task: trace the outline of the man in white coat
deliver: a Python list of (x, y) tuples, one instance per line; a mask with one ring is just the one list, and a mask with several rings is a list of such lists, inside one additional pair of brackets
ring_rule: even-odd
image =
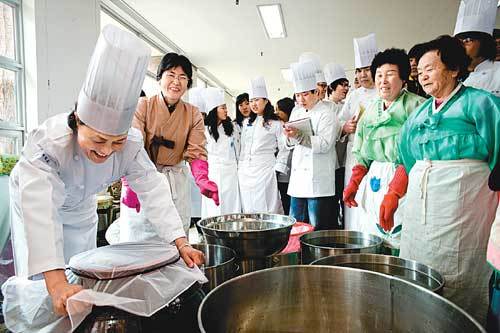
[(284, 134), (287, 138), (286, 143), (287, 147), (294, 149), (288, 193), (291, 198), (290, 215), (300, 221), (306, 221), (307, 214), (310, 222), (316, 230), (329, 229), (336, 227), (338, 211), (334, 203), (336, 155), (335, 144), (338, 131), (338, 121), (336, 115), (332, 112), (330, 103), (320, 100), (316, 92), (316, 83), (315, 66), (312, 62), (293, 63), (291, 66), (295, 96), (298, 104), (292, 111), (289, 123), (285, 124)]
[[(342, 140), (348, 140), (346, 153), (344, 185), (347, 186), (350, 179), (355, 161), (352, 151), (353, 142), (358, 120), (360, 118), (370, 102), (377, 96), (377, 92), (375, 88), (373, 79), (371, 75), (370, 68), (371, 63), (376, 53), (378, 53), (378, 49), (376, 45), (375, 34), (371, 34), (360, 38), (354, 38), (355, 67), (360, 81), (361, 87), (349, 93), (347, 97), (339, 118), (342, 127), (343, 135)], [(351, 230), (360, 231), (360, 227), (357, 218), (356, 210), (351, 208), (345, 207), (344, 221), (346, 230)]]
[(472, 59), (469, 68), (471, 72), (468, 77), (464, 82), (464, 85), (485, 90), (497, 96), (500, 96), (500, 62), (495, 61), (496, 53), (496, 42), (492, 35), (495, 25), (497, 9), (497, 1), (491, 0), (470, 0), (466, 1), (462, 0), (458, 12), (454, 34), (458, 38), (463, 42), (467, 55)]
[[(136, 36), (112, 26), (106, 26), (97, 42), (78, 101), (76, 111), (57, 115), (47, 120), (30, 134), (18, 163), (11, 174), (10, 187), (12, 211), (11, 227), (16, 275), (3, 285), (2, 290), (22, 290), (32, 280), (44, 279), (55, 313), (59, 315), (66, 315), (66, 300), (83, 288), (79, 285), (69, 284), (64, 269), (73, 255), (96, 248), (97, 218), (96, 194), (114, 182), (125, 176), (145, 207), (149, 218), (165, 242), (174, 243), (188, 266), (204, 263), (203, 254), (189, 246), (178, 214), (173, 204), (168, 183), (156, 170), (144, 149), (141, 134), (130, 127), (150, 58), (150, 48)], [(11, 299), (18, 303), (32, 301), (30, 295), (19, 295)]]

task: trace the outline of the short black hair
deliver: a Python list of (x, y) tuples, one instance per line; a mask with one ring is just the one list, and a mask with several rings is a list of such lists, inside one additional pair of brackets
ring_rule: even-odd
[(447, 35), (442, 35), (433, 40), (422, 44), (422, 51), (417, 61), (425, 54), (432, 51), (437, 51), (440, 58), (443, 63), (449, 70), (458, 71), (458, 80), (462, 80), (466, 78), (468, 74), (468, 67), (471, 60), (467, 55), (464, 47), (462, 43), (458, 38)]
[(349, 82), (347, 78), (341, 78), (334, 81), (328, 86), (327, 91), (328, 96), (329, 96), (336, 90), (338, 86), (342, 84), (347, 83), (349, 84)]
[(193, 82), (192, 77), (193, 72), (192, 69), (192, 64), (188, 58), (183, 55), (180, 55), (176, 53), (171, 52), (166, 54), (161, 60), (157, 70), (157, 80), (159, 81), (165, 71), (177, 67), (181, 67), (188, 77), (188, 88), (191, 88)]
[(290, 98), (288, 96), (277, 101), (277, 105), (278, 109), (282, 111), (287, 114), (288, 117), (290, 117), (292, 111), (295, 106), (295, 105), (294, 101)]
[(143, 91), (145, 90), (141, 90), (140, 97), (147, 97), (145, 92)]
[(238, 95), (236, 99), (236, 122), (241, 128), (244, 118), (244, 117), (240, 111), (239, 110), (239, 105), (243, 103), (245, 101), (249, 102), (249, 94), (247, 93), (243, 93), (239, 95)]
[(404, 49), (390, 48), (376, 54), (371, 64), (370, 68), (371, 74), (373, 79), (375, 79), (376, 70), (380, 67), (385, 64), (390, 64), (398, 66), (399, 76), (403, 81), (407, 81), (410, 73), (410, 65), (409, 58), (407, 54)]
[(488, 34), (484, 32), (470, 31), (472, 32), (466, 32), (460, 33), (455, 36), (460, 39), (470, 38), (474, 40), (478, 40), (480, 43), (479, 53), (478, 56), (484, 58), (488, 60), (494, 61), (496, 57), (496, 42), (492, 35)]
[(422, 44), (420, 43), (418, 44), (416, 44), (409, 50), (408, 55), (409, 58), (413, 58), (418, 59), (420, 58), (422, 54), (421, 55), (422, 49)]

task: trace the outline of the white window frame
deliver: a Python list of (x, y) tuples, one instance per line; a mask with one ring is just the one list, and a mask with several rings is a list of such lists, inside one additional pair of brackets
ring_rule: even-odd
[(0, 121), (0, 137), (17, 138), (17, 145), (14, 152), (15, 154), (19, 154), (24, 144), (26, 127), (25, 92), (25, 78), (24, 59), (23, 36), (22, 0), (0, 0), (0, 3), (6, 4), (14, 9), (14, 32), (15, 54), (15, 59), (11, 59), (0, 55), (0, 68), (12, 71), (15, 73), (15, 80), (16, 84), (15, 88), (16, 96), (16, 117), (17, 121), (13, 122), (7, 121)]

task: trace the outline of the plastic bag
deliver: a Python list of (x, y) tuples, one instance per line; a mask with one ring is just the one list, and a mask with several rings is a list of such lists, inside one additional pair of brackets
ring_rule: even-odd
[(8, 329), (14, 332), (38, 333), (59, 332), (73, 332), (92, 310), (92, 306), (111, 306), (141, 316), (149, 317), (169, 304), (195, 283), (204, 283), (208, 281), (198, 267), (188, 268), (182, 259), (174, 263), (160, 268), (151, 272), (113, 280), (96, 280), (75, 276), (71, 271), (67, 270), (68, 282), (82, 284), (85, 289), (69, 298), (67, 303), (68, 317), (56, 316), (53, 312), (51, 299), (47, 292), (44, 280), (33, 281), (22, 278), (14, 277), (8, 280), (2, 287), (4, 298), (3, 311), (6, 325)]

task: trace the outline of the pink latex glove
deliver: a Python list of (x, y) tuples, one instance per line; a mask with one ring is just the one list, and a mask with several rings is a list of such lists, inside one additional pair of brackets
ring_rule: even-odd
[(190, 165), (191, 165), (191, 171), (196, 183), (200, 190), (201, 194), (207, 197), (212, 199), (217, 206), (219, 205), (219, 201), (218, 188), (216, 183), (208, 179), (208, 165), (207, 161), (197, 159), (192, 161)]
[(125, 194), (122, 198), (122, 203), (126, 206), (130, 208), (135, 208), (137, 213), (141, 212), (140, 211), (140, 203), (138, 199), (137, 195), (129, 186), (127, 181), (125, 177), (121, 177), (122, 183), (122, 191), (125, 190)]

